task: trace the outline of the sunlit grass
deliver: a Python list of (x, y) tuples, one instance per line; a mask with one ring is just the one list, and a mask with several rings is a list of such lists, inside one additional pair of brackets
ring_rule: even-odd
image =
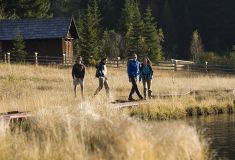
[[(87, 73), (85, 79), (85, 98), (83, 102), (79, 95), (79, 87), (78, 90), (78, 98), (74, 97), (71, 72), (71, 68), (64, 69), (56, 68), (26, 65), (12, 65), (0, 64), (0, 112), (13, 111), (11, 110), (30, 111), (36, 116), (32, 121), (30, 130), (26, 132), (17, 132), (1, 131), (0, 159), (149, 159), (208, 159), (207, 144), (198, 134), (195, 128), (189, 126), (182, 122), (156, 122), (146, 123), (135, 118), (130, 117), (129, 114), (136, 115), (141, 115), (143, 119), (148, 119), (153, 116), (157, 119), (170, 119), (180, 117), (185, 117), (187, 114), (187, 107), (195, 108), (200, 107), (208, 108), (210, 113), (210, 106), (227, 106), (232, 105), (233, 95), (222, 93), (217, 95), (208, 93), (204, 93), (200, 95), (186, 97), (165, 99), (159, 98), (147, 101), (149, 104), (128, 110), (121, 110), (115, 109), (110, 106), (110, 102), (119, 99), (126, 100), (128, 96), (131, 86), (128, 80), (126, 69), (108, 68), (109, 72), (108, 77), (111, 90), (111, 97), (107, 98), (103, 89), (99, 95), (95, 97), (93, 95), (98, 85), (98, 81), (95, 77), (95, 68), (87, 68)], [(208, 75), (193, 73), (178, 73), (161, 71), (155, 70), (152, 89), (154, 95), (177, 93), (183, 93), (190, 90), (218, 90), (231, 89), (235, 84), (234, 76), (224, 76)], [(139, 86), (142, 92), (142, 86), (141, 82)]]

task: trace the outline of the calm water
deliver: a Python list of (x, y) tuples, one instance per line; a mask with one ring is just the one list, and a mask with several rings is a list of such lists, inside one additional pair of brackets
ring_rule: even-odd
[(216, 159), (229, 160), (235, 160), (235, 114), (231, 115), (223, 114), (225, 115), (212, 116), (202, 117), (190, 119), (190, 123), (195, 123), (196, 127), (201, 129), (204, 130), (204, 133), (206, 137), (210, 139), (210, 145), (211, 149), (215, 150), (217, 154), (216, 155)]

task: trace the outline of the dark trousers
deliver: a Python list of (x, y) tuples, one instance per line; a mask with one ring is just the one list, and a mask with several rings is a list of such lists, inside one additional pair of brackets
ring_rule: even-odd
[(130, 77), (131, 82), (132, 84), (132, 88), (129, 95), (129, 99), (132, 99), (132, 95), (133, 95), (135, 91), (136, 93), (138, 96), (138, 97), (142, 99), (143, 97), (139, 91), (136, 81), (137, 81), (137, 78), (135, 77)]

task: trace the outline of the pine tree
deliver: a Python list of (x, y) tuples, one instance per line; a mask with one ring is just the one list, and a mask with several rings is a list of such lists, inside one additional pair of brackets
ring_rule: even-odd
[(110, 51), (110, 40), (109, 33), (106, 29), (103, 34), (102, 43), (102, 51), (100, 55), (101, 57), (105, 57), (109, 55)]
[(190, 48), (191, 54), (193, 57), (193, 61), (195, 62), (199, 62), (199, 58), (202, 53), (203, 53), (203, 48), (200, 35), (198, 31), (196, 29), (193, 33), (192, 37), (191, 44)]
[(14, 60), (17, 60), (15, 61), (20, 62), (24, 61), (27, 55), (27, 52), (25, 50), (25, 43), (22, 35), (18, 34), (20, 35), (17, 35), (16, 39), (13, 43), (13, 49), (11, 50), (11, 54)]
[(100, 20), (100, 16), (97, 1), (95, 0), (91, 0), (89, 4), (85, 14), (82, 21), (82, 26), (80, 30), (80, 46), (81, 54), (84, 58), (85, 63), (89, 65), (94, 65), (100, 57), (100, 55), (99, 57), (100, 51), (99, 34), (101, 33), (99, 27)]
[(175, 24), (173, 20), (172, 10), (170, 4), (169, 5), (169, 0), (165, 0), (164, 6), (163, 9), (163, 28), (165, 40), (165, 44), (164, 42), (166, 52), (166, 56), (174, 57), (175, 56), (171, 53), (177, 52), (176, 51), (178, 48), (177, 44), (178, 40), (177, 41), (177, 36), (175, 28)]
[(132, 15), (128, 23), (127, 21), (125, 24), (129, 24), (125, 26), (128, 27), (125, 35), (126, 49), (127, 54), (129, 54), (129, 55), (133, 53), (140, 54), (138, 55), (143, 55), (144, 45), (144, 39), (142, 35), (143, 31), (143, 21), (140, 13), (139, 8), (137, 3), (133, 3), (131, 7), (129, 8), (132, 8), (130, 16), (131, 15)]
[(125, 0), (124, 4), (124, 8), (122, 8), (121, 15), (120, 25), (119, 27), (122, 34), (125, 35), (129, 29), (133, 19), (134, 13), (134, 5), (135, 7), (134, 3), (135, 4), (133, 0)]
[(41, 18), (50, 17), (51, 15), (49, 14), (50, 4), (49, 0), (3, 0), (3, 4), (6, 6), (5, 11), (7, 13), (10, 15), (13, 15), (14, 13), (20, 18)]
[(120, 56), (121, 56), (120, 53), (121, 36), (121, 35), (117, 33), (113, 30), (106, 30), (103, 35), (102, 42), (102, 48), (101, 46), (102, 50), (101, 55), (103, 57), (116, 58)]
[(144, 27), (143, 34), (146, 46), (145, 51), (148, 56), (154, 61), (157, 61), (161, 59), (162, 55), (162, 48), (161, 44), (163, 41), (163, 34), (161, 30), (162, 29), (157, 29), (156, 25), (154, 21), (154, 19), (151, 12), (152, 12), (150, 6), (148, 6), (144, 15), (144, 19), (143, 17), (144, 23)]
[(0, 19), (5, 19), (6, 17), (5, 12), (4, 14), (4, 10), (2, 6), (0, 6)]
[(6, 10), (6, 4), (5, 0), (0, 0), (0, 5), (1, 3), (0, 8), (0, 19), (15, 19), (19, 17), (14, 13), (16, 12), (8, 13)]

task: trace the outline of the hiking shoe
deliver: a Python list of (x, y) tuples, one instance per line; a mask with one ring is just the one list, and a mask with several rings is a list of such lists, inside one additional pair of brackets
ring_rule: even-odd
[(128, 100), (131, 101), (135, 101), (135, 99), (131, 97), (129, 97)]
[(144, 98), (143, 97), (139, 97), (140, 100), (144, 100)]

